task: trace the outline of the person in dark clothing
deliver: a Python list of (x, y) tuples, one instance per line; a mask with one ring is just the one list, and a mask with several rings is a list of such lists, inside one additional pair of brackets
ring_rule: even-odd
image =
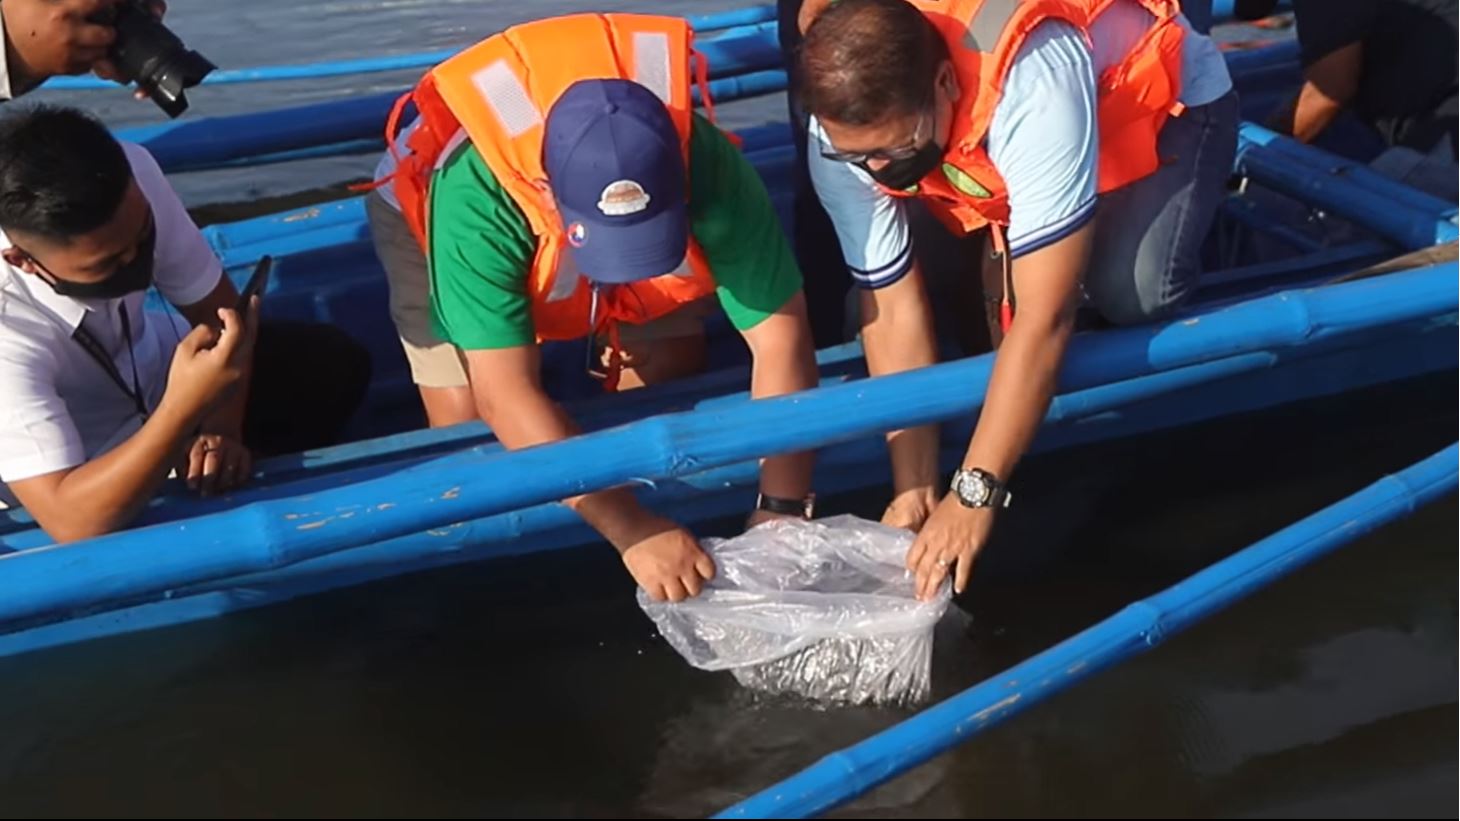
[[(1423, 154), (1456, 158), (1457, 134), (1457, 0), (1293, 0), (1305, 83), (1291, 101), (1276, 112), (1270, 123), (1274, 129), (1307, 143), (1316, 140), (1345, 111), (1375, 130), (1388, 146), (1408, 148)], [(1254, 19), (1272, 13), (1273, 0), (1243, 0), (1235, 10), (1243, 19)]]

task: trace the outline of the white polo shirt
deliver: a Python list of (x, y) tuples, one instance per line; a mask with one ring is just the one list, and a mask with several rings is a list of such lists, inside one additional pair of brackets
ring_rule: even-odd
[[(81, 465), (123, 442), (142, 426), (135, 404), (72, 336), (78, 326), (84, 326), (110, 355), (129, 391), (132, 386), (133, 362), (147, 409), (155, 409), (164, 391), (173, 351), (188, 329), (188, 322), (175, 314), (146, 312), (142, 291), (119, 299), (83, 301), (60, 296), (38, 277), (0, 262), (0, 482), (7, 483)], [(156, 227), (154, 287), (173, 305), (193, 305), (213, 291), (223, 274), (221, 264), (149, 153), (139, 145), (122, 144), (140, 189), (150, 204)], [(133, 334), (130, 350), (121, 332), (120, 309), (125, 304)], [(8, 488), (0, 485), (0, 501), (16, 504)], [(10, 247), (11, 241), (0, 231), (0, 248)]]

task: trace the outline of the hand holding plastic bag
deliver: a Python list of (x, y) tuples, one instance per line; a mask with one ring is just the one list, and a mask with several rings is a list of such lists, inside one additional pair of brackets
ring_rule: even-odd
[(920, 602), (915, 599), (915, 580), (903, 565), (913, 537), (912, 533), (847, 515), (809, 522), (789, 519), (769, 522), (729, 540), (707, 540), (702, 544), (717, 565), (718, 573), (697, 598), (677, 603), (655, 603), (640, 591), (639, 604), (669, 643), (692, 665), (705, 670), (731, 670), (743, 686), (774, 693), (793, 693), (816, 699), (852, 703), (910, 703), (925, 699), (929, 693), (933, 629), (946, 609), (950, 593), (945, 583), (932, 601)]

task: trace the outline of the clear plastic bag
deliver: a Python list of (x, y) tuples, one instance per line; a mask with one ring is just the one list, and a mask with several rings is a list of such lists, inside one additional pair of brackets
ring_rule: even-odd
[(698, 597), (678, 603), (651, 602), (641, 588), (638, 602), (666, 640), (691, 664), (704, 670), (730, 670), (742, 685), (770, 693), (791, 693), (819, 700), (857, 704), (909, 704), (927, 699), (930, 689), (933, 630), (949, 604), (949, 584), (943, 584), (935, 600), (920, 603), (915, 597), (915, 578), (903, 565), (913, 537), (909, 532), (851, 516), (839, 516), (814, 521), (774, 520), (729, 540), (709, 539), (702, 544), (716, 563), (717, 574)]

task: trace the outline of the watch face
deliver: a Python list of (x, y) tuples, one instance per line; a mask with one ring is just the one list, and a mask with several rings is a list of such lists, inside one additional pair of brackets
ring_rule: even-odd
[(986, 482), (979, 476), (975, 475), (970, 477), (970, 494), (975, 505), (983, 505), (988, 501), (990, 494), (990, 490)]
[(959, 495), (971, 506), (980, 506), (986, 504), (990, 496), (990, 489), (981, 475), (970, 473), (960, 475)]

